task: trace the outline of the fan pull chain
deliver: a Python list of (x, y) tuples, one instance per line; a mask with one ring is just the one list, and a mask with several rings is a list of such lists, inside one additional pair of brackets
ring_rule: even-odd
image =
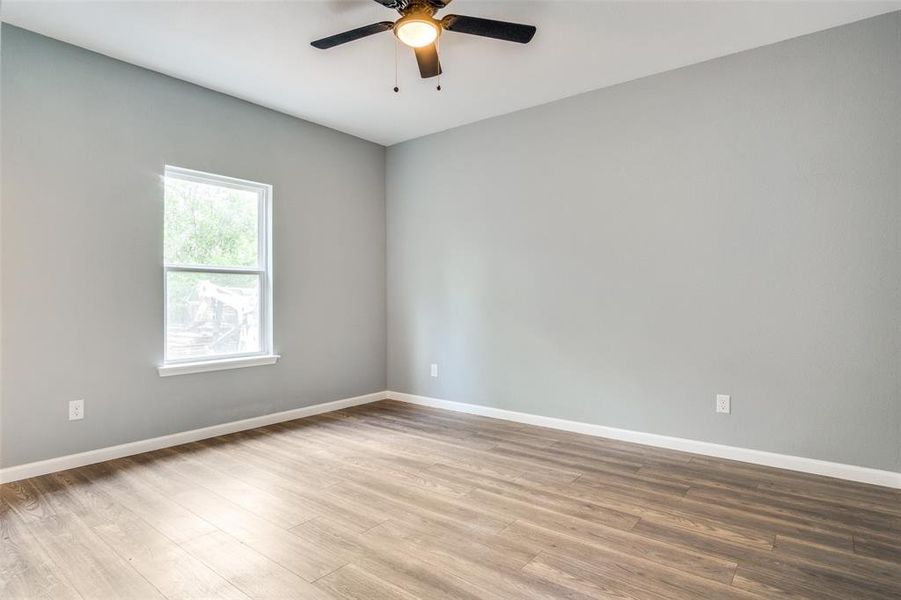
[(394, 86), (393, 90), (396, 94), (399, 92), (398, 81), (398, 43), (396, 39), (394, 41), (394, 61), (395, 71)]

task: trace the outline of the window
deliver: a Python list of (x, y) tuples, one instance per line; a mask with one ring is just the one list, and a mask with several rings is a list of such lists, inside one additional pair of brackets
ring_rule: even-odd
[(159, 368), (160, 376), (274, 363), (272, 340), (270, 220), (271, 186), (232, 178), (167, 166), (165, 170), (164, 233), (165, 340), (164, 365)]

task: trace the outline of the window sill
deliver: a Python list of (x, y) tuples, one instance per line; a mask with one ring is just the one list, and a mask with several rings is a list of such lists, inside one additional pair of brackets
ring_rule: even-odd
[(233, 358), (197, 362), (162, 365), (158, 367), (158, 375), (162, 377), (224, 370), (276, 364), (281, 355), (272, 355), (268, 355)]

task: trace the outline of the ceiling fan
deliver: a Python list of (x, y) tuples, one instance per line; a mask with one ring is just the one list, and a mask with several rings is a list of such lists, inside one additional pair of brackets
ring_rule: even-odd
[(396, 22), (386, 21), (375, 23), (314, 41), (310, 44), (319, 49), (327, 49), (385, 31), (392, 30), (401, 42), (413, 48), (422, 78), (429, 78), (442, 74), (436, 42), (443, 30), (526, 44), (531, 40), (537, 30), (534, 26), (460, 15), (447, 15), (440, 19), (435, 19), (435, 13), (448, 5), (453, 0), (373, 0), (390, 9), (397, 10), (402, 16)]

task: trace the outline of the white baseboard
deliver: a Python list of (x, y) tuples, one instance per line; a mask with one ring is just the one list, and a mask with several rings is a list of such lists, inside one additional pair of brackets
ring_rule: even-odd
[(901, 473), (751, 449), (742, 448), (688, 439), (622, 429), (593, 424), (537, 415), (398, 392), (388, 391), (387, 398), (409, 403), (567, 431), (721, 458), (877, 485), (901, 489)]
[(329, 412), (386, 399), (386, 391), (368, 394), (241, 420), (148, 439), (25, 464), (0, 469), (0, 483), (5, 483), (142, 453), (227, 434)]
[(158, 437), (0, 469), (0, 483), (5, 483), (142, 453), (245, 430), (329, 412), (382, 400), (386, 398), (420, 405), (596, 436), (756, 464), (901, 489), (901, 473), (718, 444), (598, 425), (410, 394), (389, 391), (369, 394)]

